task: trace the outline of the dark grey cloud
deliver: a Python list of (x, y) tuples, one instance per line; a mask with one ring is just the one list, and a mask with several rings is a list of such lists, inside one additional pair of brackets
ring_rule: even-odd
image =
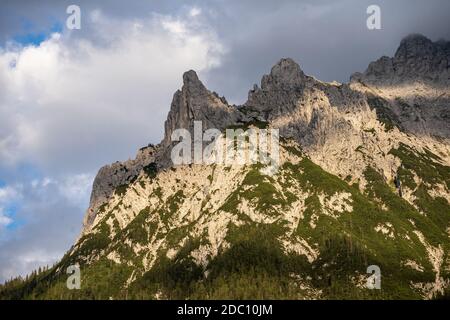
[[(127, 1), (114, 0), (110, 1), (72, 0), (54, 1), (7, 1), (3, 3), (0, 15), (0, 40), (5, 40), (18, 33), (26, 31), (24, 27), (24, 21), (31, 21), (38, 31), (49, 29), (55, 20), (63, 21), (66, 17), (65, 8), (72, 3), (80, 5), (84, 12), (99, 8), (108, 15), (118, 19), (141, 18), (147, 16), (152, 12), (164, 14), (173, 14), (191, 6), (202, 8), (208, 22), (214, 27), (229, 53), (223, 60), (222, 66), (207, 75), (207, 81), (213, 89), (221, 92), (235, 102), (245, 99), (247, 89), (281, 57), (289, 56), (298, 61), (306, 72), (326, 81), (347, 81), (351, 73), (365, 69), (368, 63), (382, 55), (392, 55), (401, 39), (409, 33), (422, 33), (434, 40), (441, 38), (450, 38), (450, 2), (446, 0), (400, 0), (396, 1), (380, 0), (344, 0), (340, 1), (328, 0), (293, 0), (231, 1), (227, 0), (195, 1), (158, 0), (146, 1), (137, 0)], [(370, 31), (366, 28), (366, 8), (372, 4), (380, 5), (382, 12), (382, 30)], [(94, 33), (90, 24), (86, 24), (78, 36), (88, 37)]]
[[(297, 61), (305, 72), (321, 80), (347, 82), (352, 72), (364, 70), (370, 62), (384, 55), (393, 55), (401, 39), (411, 33), (422, 33), (433, 40), (441, 38), (450, 39), (450, 1), (353, 1), (268, 1), (260, 2), (232, 1), (222, 2), (221, 11), (224, 15), (217, 24), (221, 38), (230, 50), (221, 67), (208, 73), (208, 81), (214, 90), (218, 91), (235, 102), (244, 102), (248, 89), (282, 57), (290, 57)], [(382, 30), (371, 30), (366, 29), (366, 8), (373, 3), (381, 7)]]

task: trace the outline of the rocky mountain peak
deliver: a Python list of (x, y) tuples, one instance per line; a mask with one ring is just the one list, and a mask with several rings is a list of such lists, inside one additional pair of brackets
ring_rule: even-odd
[(379, 85), (383, 86), (404, 83), (410, 83), (419, 81), (424, 82), (430, 82), (435, 84), (446, 85), (450, 84), (450, 52), (448, 42), (443, 41), (435, 42), (420, 34), (411, 34), (402, 40), (393, 58), (384, 56), (376, 61), (369, 64), (368, 69), (363, 73), (357, 73), (352, 75), (352, 81), (360, 81), (369, 84)]
[(195, 83), (198, 82), (202, 83), (201, 82), (198, 77), (197, 73), (193, 70), (192, 69), (188, 71), (186, 71), (183, 75), (183, 80), (184, 84), (191, 82)]
[(401, 40), (400, 44), (395, 54), (395, 59), (414, 58), (432, 56), (436, 53), (436, 46), (431, 40), (424, 36), (420, 34), (410, 34)]
[(290, 58), (282, 58), (278, 63), (273, 66), (271, 70), (270, 75), (265, 75), (262, 79), (261, 84), (262, 90), (269, 90), (273, 88), (285, 87), (289, 88), (302, 86), (306, 78), (305, 74), (303, 72), (300, 67), (295, 61)]
[(171, 135), (173, 131), (179, 128), (192, 129), (194, 121), (203, 121), (203, 129), (214, 128), (223, 128), (235, 122), (236, 121), (233, 107), (229, 106), (225, 98), (219, 97), (217, 93), (209, 91), (203, 84), (198, 77), (195, 71), (191, 70), (183, 73), (183, 85), (182, 89), (175, 92), (167, 119), (165, 123), (165, 136), (162, 142), (163, 145), (169, 145), (171, 142)]
[(183, 89), (192, 95), (197, 95), (202, 92), (207, 91), (206, 87), (203, 84), (199, 79), (197, 73), (193, 70), (189, 70), (183, 74)]
[(249, 92), (247, 101), (243, 106), (248, 110), (256, 111), (264, 120), (270, 120), (278, 116), (286, 110), (291, 110), (301, 96), (308, 80), (312, 79), (304, 74), (300, 67), (295, 61), (290, 58), (283, 58), (276, 63), (272, 68), (270, 74), (263, 75), (261, 82), (261, 89), (256, 85)]

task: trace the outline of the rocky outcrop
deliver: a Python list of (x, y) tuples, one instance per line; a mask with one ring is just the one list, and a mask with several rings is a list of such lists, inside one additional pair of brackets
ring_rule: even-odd
[(122, 162), (118, 161), (110, 165), (107, 165), (101, 168), (94, 179), (90, 201), (89, 207), (86, 212), (83, 222), (83, 234), (89, 231), (100, 207), (110, 199), (116, 189), (121, 186), (131, 183), (138, 175), (143, 168), (154, 162), (156, 158), (157, 149), (154, 145), (150, 145), (139, 150), (135, 159)]

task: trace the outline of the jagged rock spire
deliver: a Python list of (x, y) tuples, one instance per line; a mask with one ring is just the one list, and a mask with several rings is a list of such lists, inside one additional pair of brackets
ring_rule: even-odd
[(263, 76), (261, 82), (261, 89), (256, 85), (249, 93), (248, 100), (244, 105), (245, 109), (256, 110), (264, 116), (264, 120), (268, 120), (280, 114), (287, 109), (291, 109), (295, 103), (302, 94), (305, 84), (310, 78), (306, 76), (297, 63), (290, 58), (283, 58), (276, 63), (272, 68), (270, 74)]
[(174, 130), (178, 128), (193, 129), (193, 121), (202, 121), (204, 130), (211, 128), (216, 128), (221, 129), (236, 122), (236, 118), (235, 109), (228, 105), (225, 98), (219, 96), (214, 92), (208, 90), (199, 79), (195, 71), (191, 70), (183, 73), (183, 85), (182, 89), (175, 92), (167, 119), (165, 123), (165, 135), (162, 144), (168, 146), (171, 142), (171, 135)]
[(205, 86), (203, 84), (199, 79), (197, 73), (193, 70), (189, 70), (183, 74), (183, 88), (182, 90), (188, 91), (192, 96), (196, 96), (204, 94), (207, 90)]

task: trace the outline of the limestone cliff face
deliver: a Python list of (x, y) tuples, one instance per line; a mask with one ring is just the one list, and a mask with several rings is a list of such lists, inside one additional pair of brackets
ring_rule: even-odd
[(175, 92), (165, 125), (165, 136), (159, 145), (141, 150), (136, 159), (121, 163), (117, 162), (100, 170), (94, 182), (90, 205), (84, 220), (85, 231), (89, 229), (99, 207), (108, 201), (114, 189), (133, 180), (145, 166), (155, 162), (159, 168), (169, 168), (172, 164), (170, 158), (172, 132), (180, 127), (193, 131), (193, 121), (202, 121), (203, 129), (214, 128), (223, 129), (230, 126), (258, 120), (267, 122), (272, 127), (280, 129), (281, 136), (296, 140), (315, 161), (329, 171), (342, 177), (352, 176), (352, 180), (358, 180), (368, 164), (378, 168), (389, 180), (393, 177), (400, 163), (388, 154), (390, 149), (398, 146), (400, 142), (425, 148), (427, 146), (436, 152), (444, 150), (444, 159), (448, 159), (448, 143), (444, 140), (450, 138), (449, 42), (433, 42), (421, 35), (411, 35), (402, 40), (393, 58), (383, 57), (371, 63), (365, 72), (352, 75), (350, 84), (326, 83), (305, 74), (293, 59), (282, 59), (274, 65), (269, 74), (262, 76), (260, 88), (257, 84), (249, 92), (247, 102), (240, 106), (230, 106), (225, 98), (207, 89), (192, 70), (184, 73), (182, 89)]

